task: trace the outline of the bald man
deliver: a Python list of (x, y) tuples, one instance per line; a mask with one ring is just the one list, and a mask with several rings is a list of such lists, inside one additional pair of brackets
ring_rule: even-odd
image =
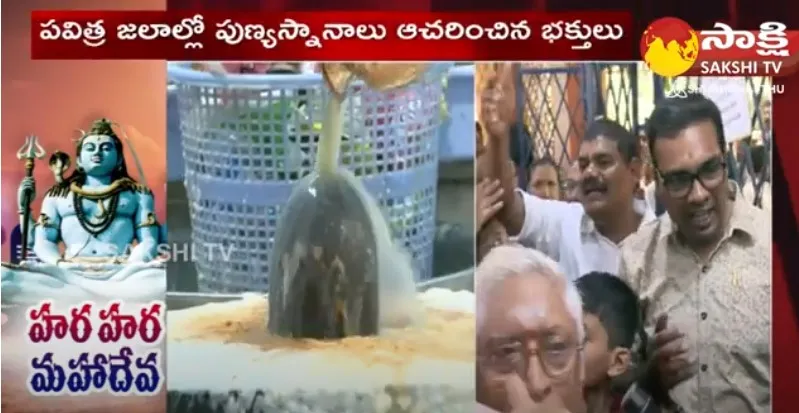
[(581, 299), (573, 284), (567, 281), (554, 261), (537, 251), (517, 245), (503, 245), (492, 249), (476, 269), (477, 316), (477, 390), (478, 411), (492, 411), (508, 413), (585, 413), (586, 407), (583, 398), (584, 357), (583, 350), (585, 335), (583, 324)]

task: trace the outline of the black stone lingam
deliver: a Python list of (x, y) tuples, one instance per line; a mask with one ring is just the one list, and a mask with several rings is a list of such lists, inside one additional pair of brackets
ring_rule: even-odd
[(269, 276), (269, 311), (268, 328), (273, 334), (293, 338), (338, 339), (350, 336), (369, 336), (378, 334), (379, 313), (378, 306), (378, 267), (377, 244), (373, 229), (373, 222), (365, 203), (347, 174), (314, 173), (298, 184), (281, 215), (271, 256)]
[[(398, 313), (413, 313), (404, 309), (401, 299), (395, 298), (393, 304), (389, 298), (413, 296), (413, 275), (410, 267), (404, 270), (393, 263), (402, 264), (401, 256), (392, 252), (389, 230), (375, 202), (352, 174), (339, 168), (339, 152), (343, 134), (342, 107), (350, 81), (355, 77), (362, 77), (367, 85), (378, 90), (387, 90), (404, 86), (420, 78), (425, 66), (416, 64), (322, 64), (322, 74), (331, 93), (326, 105), (322, 136), (318, 142), (315, 172), (298, 183), (281, 215), (271, 255), (269, 282), (269, 311), (268, 328), (273, 334), (295, 338), (338, 339), (350, 336), (368, 336), (377, 334), (381, 321), (379, 311), (381, 292), (378, 285), (381, 275), (386, 281), (396, 281), (385, 286), (382, 296), (386, 298), (382, 304)], [(397, 287), (393, 297), (389, 290), (395, 283)], [(395, 280), (391, 276), (394, 271), (402, 275)]]

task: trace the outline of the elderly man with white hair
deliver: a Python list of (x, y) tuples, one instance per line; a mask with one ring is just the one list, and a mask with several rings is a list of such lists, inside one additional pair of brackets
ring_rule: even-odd
[(516, 413), (584, 413), (586, 409), (583, 394), (584, 359), (583, 352), (585, 333), (582, 318), (582, 303), (575, 286), (564, 277), (555, 262), (540, 252), (517, 245), (504, 245), (492, 249), (480, 264), (476, 272), (477, 318), (477, 389), (478, 411)]

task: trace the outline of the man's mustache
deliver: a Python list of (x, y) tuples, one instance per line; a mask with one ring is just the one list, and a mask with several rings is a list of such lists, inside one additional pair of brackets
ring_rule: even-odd
[(581, 181), (580, 186), (583, 192), (597, 190), (606, 190), (607, 186), (605, 182), (599, 179), (595, 178), (588, 178)]

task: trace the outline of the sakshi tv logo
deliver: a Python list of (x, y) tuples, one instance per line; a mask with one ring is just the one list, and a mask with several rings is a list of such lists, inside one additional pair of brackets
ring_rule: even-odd
[(794, 37), (797, 32), (788, 32), (784, 24), (777, 22), (766, 22), (760, 25), (760, 30), (755, 31), (741, 30), (733, 30), (728, 24), (716, 23), (713, 30), (697, 31), (686, 22), (676, 17), (667, 17), (656, 20), (647, 27), (640, 40), (640, 52), (643, 60), (654, 74), (669, 78), (685, 75), (730, 76), (772, 76), (779, 75), (785, 60), (789, 55), (789, 34)]
[(683, 20), (669, 17), (657, 20), (648, 26), (644, 32), (640, 42), (641, 55), (644, 61), (655, 74), (665, 77), (676, 77), (684, 74), (692, 68), (697, 59), (699, 52), (699, 38), (697, 32)]

